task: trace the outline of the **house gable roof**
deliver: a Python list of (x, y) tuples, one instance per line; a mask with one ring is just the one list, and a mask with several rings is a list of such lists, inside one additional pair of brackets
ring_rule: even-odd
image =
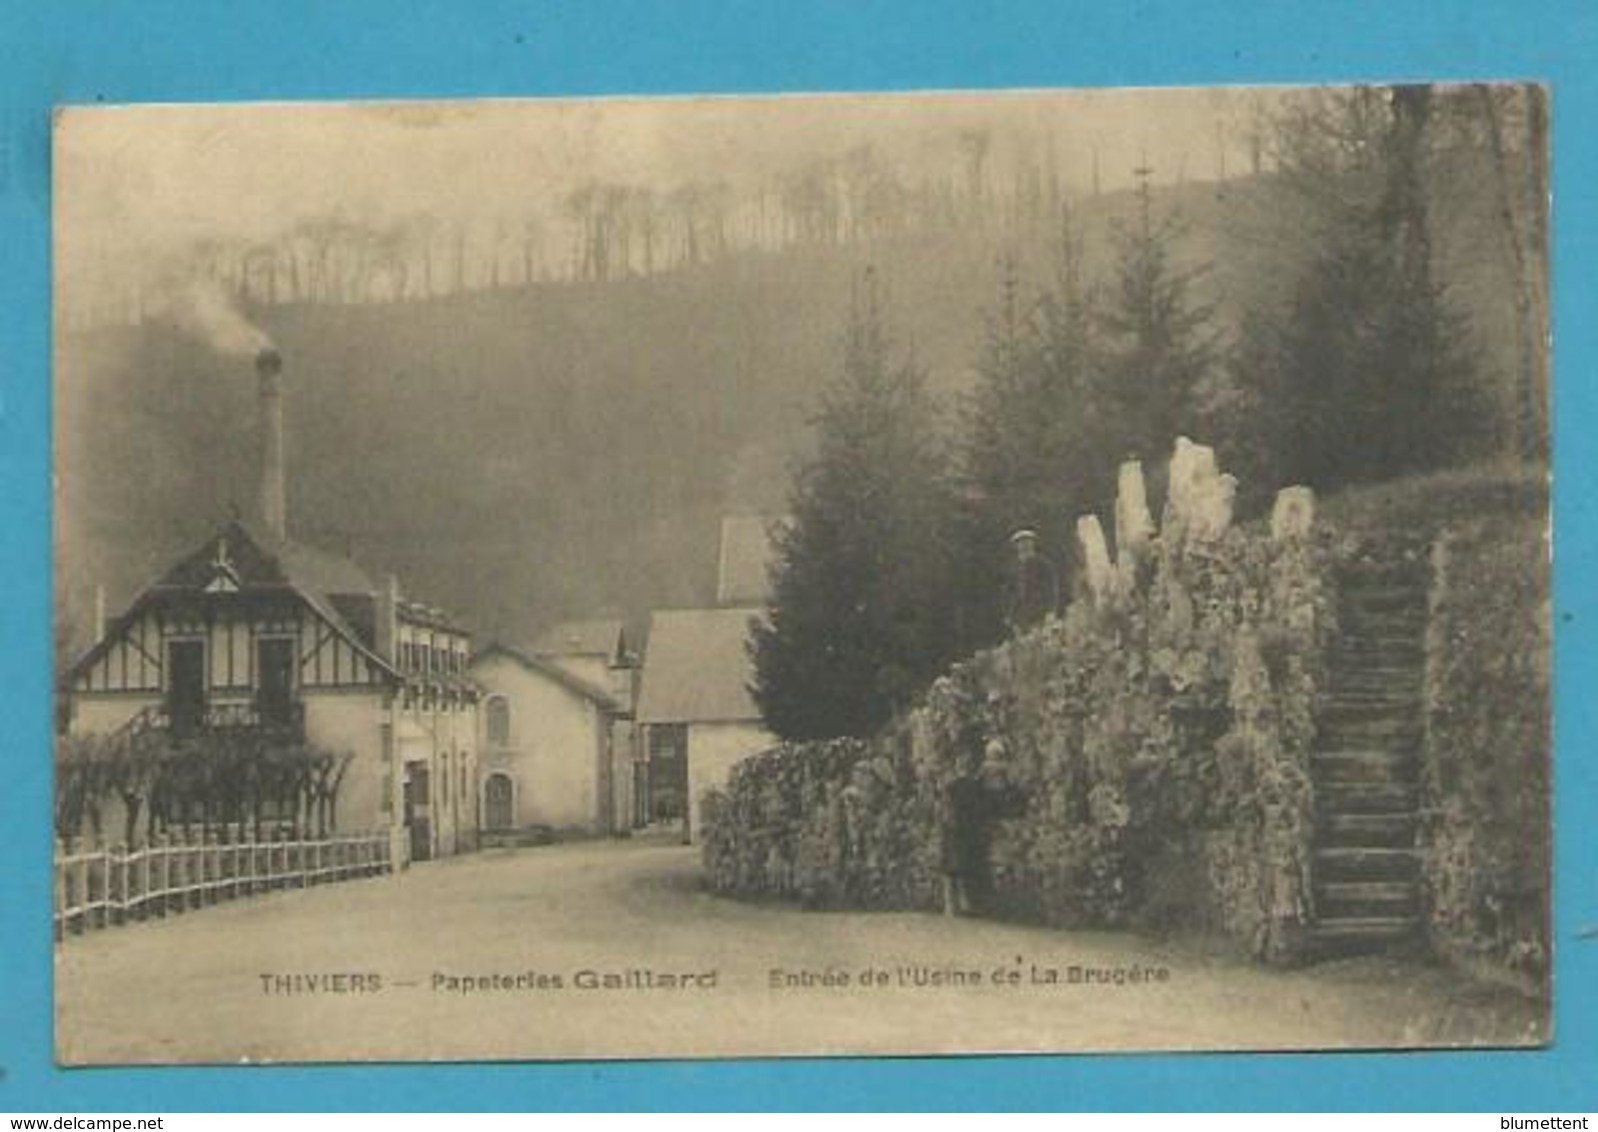
[(523, 651), (540, 656), (566, 656), (589, 655), (603, 656), (609, 665), (619, 664), (627, 654), (627, 642), (623, 620), (617, 618), (564, 621), (544, 631)]
[(750, 622), (763, 614), (759, 608), (741, 608), (656, 611), (651, 617), (649, 641), (641, 678), (638, 720), (647, 723), (675, 723), (757, 721), (761, 718), (748, 687), (753, 673), (747, 649)]
[(515, 647), (495, 642), (476, 653), (471, 662), (473, 668), (496, 656), (503, 656), (531, 671), (544, 676), (573, 694), (590, 701), (606, 711), (620, 712), (623, 708), (609, 692), (574, 674), (547, 658)]
[(232, 520), (188, 555), (181, 559), (154, 583), (154, 588), (175, 589), (203, 589), (214, 576), (219, 560), (231, 564), (241, 589), (291, 586), (328, 594), (369, 594), (375, 592), (375, 582), (351, 559), (294, 541), (275, 541), (240, 520)]
[(369, 577), (351, 560), (294, 542), (273, 542), (237, 519), (230, 521), (138, 595), (123, 614), (108, 626), (105, 634), (68, 671), (73, 678), (102, 655), (134, 619), (153, 602), (168, 594), (219, 592), (288, 592), (300, 598), (386, 675), (396, 680), (400, 677), (391, 664), (375, 652), (368, 634), (360, 632), (344, 615), (350, 603), (334, 601), (335, 592), (340, 598), (369, 597), (374, 589)]

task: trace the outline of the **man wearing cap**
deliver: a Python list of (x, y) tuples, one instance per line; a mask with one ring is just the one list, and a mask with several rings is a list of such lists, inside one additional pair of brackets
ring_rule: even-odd
[(1022, 528), (1009, 537), (1014, 554), (1011, 578), (1006, 604), (1006, 627), (1011, 634), (1017, 634), (1041, 622), (1046, 615), (1057, 611), (1059, 596), (1059, 580), (1053, 563), (1038, 551), (1038, 536), (1035, 530)]

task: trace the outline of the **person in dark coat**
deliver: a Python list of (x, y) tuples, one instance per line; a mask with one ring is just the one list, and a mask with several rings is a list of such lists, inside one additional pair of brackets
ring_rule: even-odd
[(1029, 528), (1015, 531), (1011, 538), (1014, 558), (1005, 594), (1005, 618), (1007, 630), (1014, 636), (1038, 624), (1049, 614), (1058, 612), (1060, 597), (1059, 577), (1053, 563), (1038, 551), (1038, 534)]
[(943, 877), (944, 913), (951, 916), (979, 915), (988, 910), (992, 901), (993, 883), (990, 855), (993, 830), (998, 821), (1018, 815), (1025, 807), (1024, 796), (1004, 784), (994, 756), (1003, 754), (1003, 745), (996, 740), (989, 743), (981, 766), (966, 765), (944, 785), (940, 801), (940, 865)]
[(942, 791), (940, 821), (940, 865), (943, 877), (944, 910), (946, 915), (972, 915), (977, 909), (985, 887), (983, 880), (988, 868), (987, 824), (985, 818), (985, 790), (979, 778), (967, 772), (948, 781)]

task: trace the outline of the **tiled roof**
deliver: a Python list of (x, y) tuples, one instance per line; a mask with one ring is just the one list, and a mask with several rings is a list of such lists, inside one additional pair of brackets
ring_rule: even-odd
[(447, 611), (420, 601), (402, 598), (397, 605), (397, 612), (400, 618), (409, 623), (459, 633), (467, 632), (453, 616)]
[(473, 667), (496, 655), (506, 656), (532, 671), (542, 674), (568, 690), (595, 703), (606, 710), (619, 711), (622, 707), (609, 692), (573, 673), (547, 658), (496, 642), (477, 652), (472, 659)]
[(564, 622), (556, 625), (540, 634), (525, 651), (546, 656), (600, 655), (612, 662), (619, 660), (626, 649), (624, 626), (621, 619), (591, 619)]
[(218, 561), (227, 562), (240, 589), (293, 585), (325, 594), (369, 594), (375, 592), (375, 583), (355, 562), (347, 557), (288, 540), (277, 541), (240, 520), (232, 520), (189, 555), (179, 560), (154, 584), (157, 589), (202, 589), (215, 578)]
[(666, 610), (653, 613), (641, 680), (638, 719), (644, 723), (756, 721), (760, 716), (748, 688), (753, 670), (746, 647), (750, 622), (761, 615), (761, 609), (747, 607), (709, 610)]
[[(388, 661), (374, 653), (370, 624), (360, 625), (359, 610), (361, 599), (369, 600), (375, 588), (369, 576), (348, 558), (293, 542), (272, 540), (240, 520), (231, 521), (168, 570), (160, 579), (138, 596), (118, 622), (132, 617), (150, 600), (172, 591), (203, 591), (221, 581), (236, 590), (288, 590), (298, 595), (332, 626), (390, 675), (397, 675)], [(73, 666), (74, 673), (93, 660), (117, 636), (114, 627)]]

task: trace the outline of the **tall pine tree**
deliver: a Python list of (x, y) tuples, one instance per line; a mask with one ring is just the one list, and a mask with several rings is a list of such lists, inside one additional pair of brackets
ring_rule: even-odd
[(815, 456), (797, 473), (790, 508), (792, 522), (780, 535), (767, 621), (752, 629), (753, 695), (768, 726), (780, 737), (798, 739), (870, 734), (906, 705), (954, 658), (959, 646), (954, 632), (952, 494), (934, 408), (918, 366), (896, 354), (886, 334), (875, 276), (868, 270), (857, 287), (844, 343), (841, 373), (824, 393), (815, 422), (818, 444)]
[(1112, 482), (1115, 446), (1106, 435), (1093, 393), (1097, 377), (1090, 298), (1083, 279), (1081, 245), (1068, 215), (1063, 215), (1054, 278), (1034, 299), (1028, 296), (1010, 259), (1003, 263), (997, 304), (989, 313), (975, 364), (976, 384), (965, 406), (962, 461), (963, 628), (968, 646), (989, 644), (1002, 634), (1006, 586), (1014, 569), (1008, 537), (1022, 527), (1038, 531), (1040, 551), (1052, 562), (1064, 588), (1074, 517), (1101, 504)]
[(1216, 359), (1212, 306), (1196, 299), (1195, 286), (1207, 273), (1208, 265), (1182, 266), (1173, 253), (1186, 229), (1173, 214), (1155, 215), (1148, 169), (1141, 169), (1136, 219), (1115, 232), (1117, 261), (1100, 320), (1105, 349), (1101, 393), (1107, 430), (1123, 444), (1125, 453), (1154, 463), (1169, 455), (1176, 436), (1204, 432), (1206, 388)]
[(1425, 87), (1359, 88), (1326, 96), (1282, 123), (1277, 184), (1288, 202), (1286, 241), (1302, 266), (1284, 290), (1289, 299), (1278, 311), (1262, 310), (1244, 323), (1234, 367), (1235, 382), (1250, 406), (1250, 430), (1272, 454), (1276, 482), (1305, 482), (1322, 490), (1442, 466), (1481, 450), (1492, 423), (1480, 400), (1464, 320), (1454, 311), (1434, 273), (1426, 171), (1432, 93)]

